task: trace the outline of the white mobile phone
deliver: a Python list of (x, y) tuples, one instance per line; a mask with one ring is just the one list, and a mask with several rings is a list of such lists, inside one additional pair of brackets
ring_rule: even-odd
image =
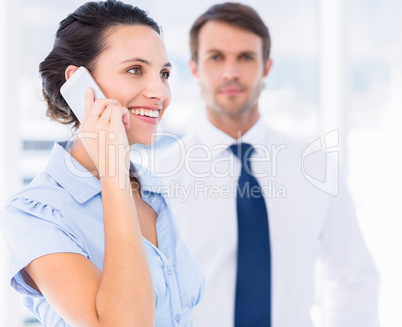
[(91, 87), (94, 91), (95, 95), (95, 99), (104, 99), (106, 98), (100, 88), (95, 81), (92, 76), (89, 72), (85, 67), (82, 66), (77, 69), (69, 79), (64, 83), (60, 89), (60, 92), (67, 103), (76, 116), (79, 120), (81, 122), (83, 118), (85, 109), (85, 95), (88, 87)]

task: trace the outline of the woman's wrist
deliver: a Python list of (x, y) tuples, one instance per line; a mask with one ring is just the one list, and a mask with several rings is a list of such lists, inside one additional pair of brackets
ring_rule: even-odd
[(102, 189), (106, 187), (108, 188), (112, 188), (117, 191), (118, 190), (120, 190), (129, 191), (131, 196), (131, 193), (132, 189), (130, 179), (128, 174), (121, 172), (122, 173), (112, 174), (108, 174), (99, 177), (101, 182), (101, 185)]

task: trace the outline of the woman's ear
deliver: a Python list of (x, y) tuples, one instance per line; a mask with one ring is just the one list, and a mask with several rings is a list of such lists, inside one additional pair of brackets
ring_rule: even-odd
[(65, 72), (65, 77), (67, 81), (72, 75), (78, 68), (78, 67), (73, 65), (69, 65), (66, 69)]

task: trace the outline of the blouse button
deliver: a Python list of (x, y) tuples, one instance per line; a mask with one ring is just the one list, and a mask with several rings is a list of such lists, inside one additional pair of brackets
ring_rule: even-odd
[(176, 322), (179, 323), (180, 322), (182, 317), (181, 318), (181, 314), (177, 314), (175, 317)]
[(171, 267), (169, 265), (166, 270), (168, 275), (172, 275), (173, 271)]

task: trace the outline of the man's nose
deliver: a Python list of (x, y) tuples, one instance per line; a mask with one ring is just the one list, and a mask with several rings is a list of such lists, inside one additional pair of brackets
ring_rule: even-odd
[(238, 78), (240, 75), (240, 68), (236, 60), (229, 60), (225, 63), (222, 77), (226, 80), (230, 80)]

